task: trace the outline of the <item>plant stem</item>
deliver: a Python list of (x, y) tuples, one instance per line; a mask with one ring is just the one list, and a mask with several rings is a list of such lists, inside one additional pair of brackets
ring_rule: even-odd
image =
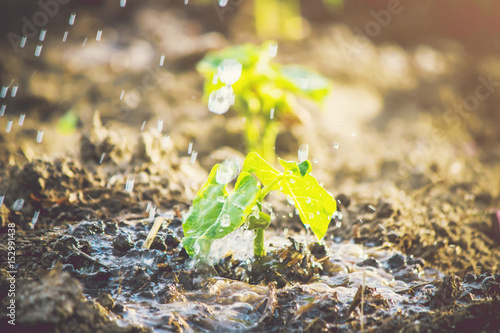
[(264, 242), (264, 229), (255, 229), (254, 248), (254, 257), (259, 258), (265, 256), (266, 252), (265, 253)]
[[(260, 197), (259, 195), (258, 201), (261, 202), (264, 198), (270, 191), (274, 185), (278, 182), (283, 179), (283, 174), (282, 174), (278, 176), (261, 190), (260, 193)], [(259, 209), (261, 210), (261, 208), (259, 205)]]

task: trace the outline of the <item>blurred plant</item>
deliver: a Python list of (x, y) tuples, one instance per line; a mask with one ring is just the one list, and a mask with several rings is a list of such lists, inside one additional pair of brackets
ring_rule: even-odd
[(221, 51), (209, 53), (197, 65), (198, 71), (204, 75), (206, 80), (204, 86), (205, 97), (208, 101), (210, 111), (221, 114), (227, 112), (232, 104), (236, 110), (245, 120), (245, 129), (244, 134), (247, 152), (256, 152), (272, 163), (275, 159), (274, 149), (276, 138), (281, 128), (296, 123), (300, 123), (300, 119), (295, 111), (297, 104), (296, 96), (305, 97), (321, 105), (324, 99), (331, 90), (331, 84), (326, 78), (304, 67), (296, 65), (285, 66), (271, 63), (271, 59), (276, 55), (278, 45), (274, 42), (267, 42), (260, 46), (249, 44), (229, 47)]
[(58, 120), (56, 128), (58, 132), (64, 135), (69, 135), (75, 132), (78, 125), (79, 119), (78, 113), (73, 110), (69, 110)]
[(264, 240), (264, 230), (270, 225), (271, 217), (262, 211), (263, 200), (270, 191), (277, 190), (289, 197), (294, 203), (303, 224), (310, 228), (318, 239), (322, 239), (325, 235), (332, 216), (336, 209), (336, 202), (333, 196), (322, 187), (310, 173), (312, 164), (307, 160), (300, 163), (278, 160), (285, 171), (280, 172), (269, 164), (256, 153), (249, 153), (246, 158), (233, 190), (229, 194), (226, 190), (227, 183), (233, 179), (231, 170), (220, 164), (216, 164), (212, 169), (207, 181), (199, 191), (189, 211), (184, 217), (183, 222), (184, 238), (181, 243), (189, 255), (205, 260), (209, 257), (210, 249), (214, 240), (222, 238), (239, 228), (244, 227), (255, 232), (254, 245), (254, 256), (258, 258), (265, 255)]

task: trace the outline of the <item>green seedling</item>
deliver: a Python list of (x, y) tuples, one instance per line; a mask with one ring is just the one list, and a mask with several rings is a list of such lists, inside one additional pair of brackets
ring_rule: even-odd
[(307, 159), (299, 164), (279, 159), (284, 171), (280, 172), (270, 165), (257, 153), (251, 152), (246, 158), (233, 190), (227, 191), (227, 177), (224, 165), (216, 164), (212, 169), (206, 182), (197, 194), (190, 209), (183, 219), (184, 238), (182, 242), (183, 246), (189, 255), (197, 257), (202, 260), (208, 257), (211, 245), (214, 240), (222, 238), (242, 227), (255, 231), (254, 248), (254, 256), (258, 258), (265, 255), (264, 240), (264, 230), (270, 225), (271, 217), (262, 210), (264, 197), (271, 191), (279, 191), (286, 195), (293, 200), (301, 220), (305, 226), (310, 228), (318, 239), (322, 239), (325, 235), (332, 216), (336, 209), (336, 202), (333, 196), (322, 187), (310, 173), (311, 169), (311, 164)]
[(331, 89), (331, 85), (329, 81), (320, 75), (304, 67), (296, 65), (282, 65), (271, 62), (275, 55), (278, 45), (274, 42), (267, 42), (260, 46), (249, 44), (229, 47), (221, 51), (207, 54), (205, 58), (198, 63), (197, 70), (205, 76), (204, 90), (210, 111), (221, 114), (227, 112), (232, 104), (235, 111), (245, 119), (244, 135), (247, 152), (256, 152), (271, 163), (275, 161), (274, 147), (277, 135), (284, 126), (288, 127), (295, 123), (300, 123), (301, 119), (295, 111), (297, 107), (297, 97), (307, 98), (321, 105)]

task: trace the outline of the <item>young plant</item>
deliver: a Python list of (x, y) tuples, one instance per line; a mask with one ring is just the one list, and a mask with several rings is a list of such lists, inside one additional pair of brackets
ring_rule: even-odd
[(271, 220), (270, 216), (262, 211), (262, 204), (265, 197), (270, 191), (280, 191), (293, 200), (302, 222), (305, 226), (310, 228), (318, 239), (322, 239), (325, 235), (332, 216), (336, 209), (336, 202), (333, 196), (322, 187), (310, 173), (312, 164), (307, 160), (300, 163), (286, 161), (279, 159), (279, 163), (284, 168), (284, 172), (279, 172), (256, 153), (252, 152), (246, 158), (233, 190), (228, 194), (226, 187), (228, 178), (225, 174), (224, 165), (217, 164), (213, 167), (206, 182), (197, 194), (189, 211), (184, 217), (183, 221), (184, 237), (182, 243), (189, 256), (195, 256), (203, 260), (207, 258), (213, 241), (222, 238), (243, 226), (255, 232), (254, 247), (254, 257), (261, 257), (265, 255), (264, 240), (264, 231), (269, 225)]
[(274, 149), (276, 138), (281, 128), (296, 123), (300, 123), (300, 118), (295, 112), (297, 104), (296, 97), (303, 97), (320, 104), (332, 89), (329, 81), (320, 75), (304, 67), (296, 65), (284, 66), (270, 62), (277, 50), (277, 44), (273, 42), (268, 42), (260, 46), (249, 44), (230, 47), (218, 52), (208, 54), (197, 64), (197, 70), (206, 77), (204, 87), (205, 97), (208, 101), (210, 111), (221, 114), (227, 112), (233, 103), (234, 108), (245, 120), (245, 125), (244, 135), (247, 152), (254, 151), (273, 164), (275, 159)]

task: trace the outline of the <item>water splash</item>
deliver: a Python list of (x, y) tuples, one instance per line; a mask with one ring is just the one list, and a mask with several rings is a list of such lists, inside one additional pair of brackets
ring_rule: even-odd
[(219, 167), (217, 171), (216, 179), (217, 183), (222, 185), (230, 182), (236, 178), (240, 172), (240, 160), (235, 158), (226, 159)]
[(225, 59), (219, 64), (218, 69), (218, 74), (220, 81), (227, 85), (231, 85), (238, 81), (241, 76), (242, 70), (242, 64), (235, 59)]
[(211, 112), (218, 114), (222, 114), (226, 113), (229, 109), (233, 102), (234, 95), (233, 90), (230, 86), (225, 86), (212, 92), (209, 97), (208, 107)]

